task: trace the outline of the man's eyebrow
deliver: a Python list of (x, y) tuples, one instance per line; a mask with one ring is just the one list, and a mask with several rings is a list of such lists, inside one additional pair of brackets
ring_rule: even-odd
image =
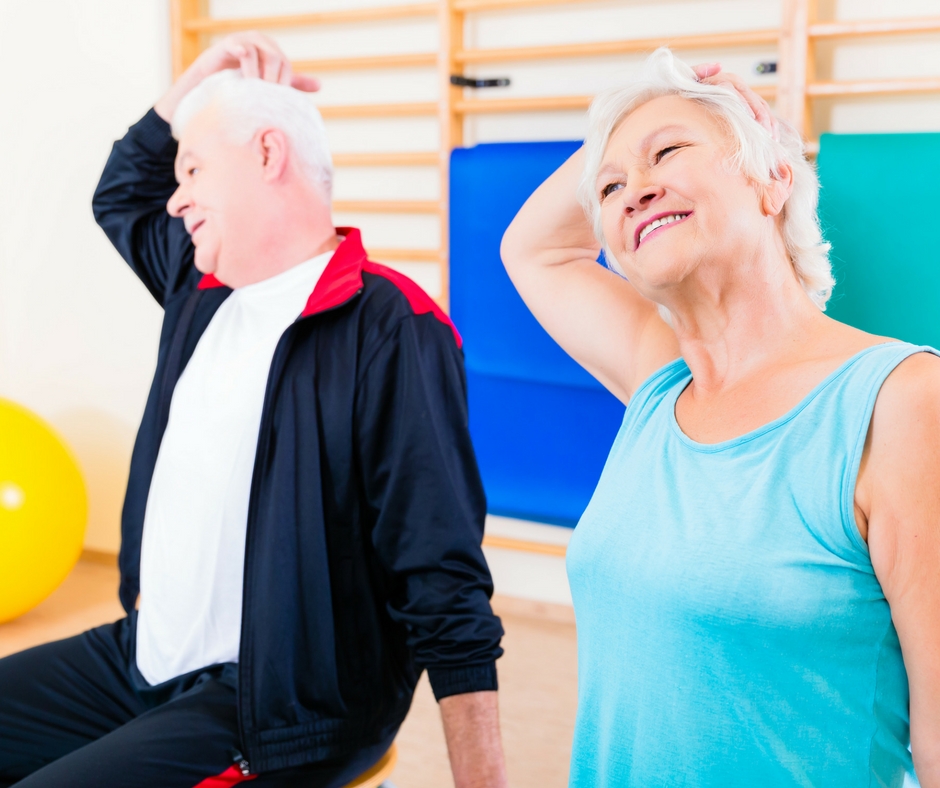
[(177, 173), (184, 167), (185, 163), (192, 155), (190, 151), (185, 151), (177, 157), (174, 163), (174, 169)]

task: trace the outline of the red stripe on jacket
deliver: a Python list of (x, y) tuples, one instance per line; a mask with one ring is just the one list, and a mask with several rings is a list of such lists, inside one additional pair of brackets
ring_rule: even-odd
[(236, 765), (232, 765), (220, 774), (208, 777), (197, 784), (194, 788), (228, 788), (243, 782), (252, 780), (257, 778), (258, 774), (244, 775)]

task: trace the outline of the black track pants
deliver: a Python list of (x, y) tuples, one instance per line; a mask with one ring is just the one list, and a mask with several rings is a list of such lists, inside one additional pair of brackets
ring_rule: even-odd
[(244, 782), (247, 788), (289, 787), (322, 788), (344, 785), (378, 761), (392, 741), (362, 751), (352, 758), (244, 777), (237, 766), (241, 749), (238, 737), (234, 665), (223, 665), (189, 674), (152, 688), (138, 673), (132, 651), (133, 619), (125, 619), (68, 639), (44, 645), (0, 659), (0, 788), (16, 784), (20, 788), (222, 788)]

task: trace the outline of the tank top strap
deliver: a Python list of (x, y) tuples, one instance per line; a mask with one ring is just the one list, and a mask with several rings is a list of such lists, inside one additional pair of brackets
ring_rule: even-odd
[(627, 406), (618, 440), (622, 439), (624, 434), (643, 427), (654, 416), (661, 415), (664, 409), (660, 407), (675, 391), (684, 389), (691, 379), (691, 372), (684, 359), (680, 357), (657, 370), (642, 383), (633, 394)]
[(821, 385), (809, 408), (817, 413), (813, 420), (819, 429), (838, 433), (830, 445), (843, 453), (844, 458), (840, 505), (844, 530), (856, 547), (867, 555), (868, 549), (858, 531), (855, 516), (854, 498), (857, 478), (876, 400), (885, 381), (901, 362), (917, 353), (926, 352), (940, 356), (934, 348), (893, 341), (869, 347), (849, 359)]

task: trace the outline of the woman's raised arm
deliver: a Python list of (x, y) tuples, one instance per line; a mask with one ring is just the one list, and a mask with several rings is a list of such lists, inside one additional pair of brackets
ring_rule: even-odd
[(504, 234), (501, 249), (502, 260), (513, 283), (538, 321), (560, 346), (625, 404), (638, 385), (655, 370), (679, 356), (678, 344), (671, 329), (660, 317), (655, 304), (640, 295), (627, 280), (596, 262), (600, 248), (576, 195), (584, 164), (583, 148), (575, 153), (530, 196)]

